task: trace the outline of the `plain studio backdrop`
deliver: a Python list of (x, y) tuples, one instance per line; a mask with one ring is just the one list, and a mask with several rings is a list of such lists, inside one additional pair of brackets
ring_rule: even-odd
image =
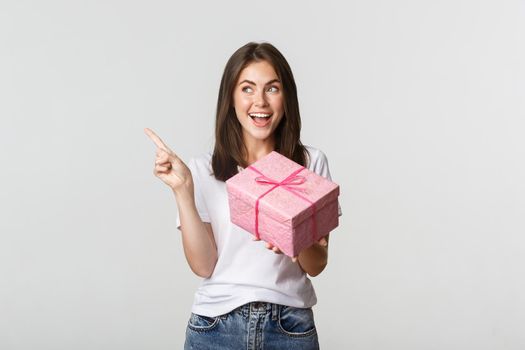
[(169, 188), (152, 174), (156, 148), (142, 130), (150, 126), (184, 161), (213, 148), (215, 108), (221, 73), (230, 54), (249, 41), (269, 41), (282, 51), (295, 73), (303, 122), (302, 141), (326, 152), (334, 181), (340, 184), (343, 217), (331, 236), (328, 268), (313, 280), (319, 301), (314, 310), (322, 349), (390, 350), (525, 349), (525, 137), (525, 1), (288, 1), (245, 2), (95, 1), (12, 1), (0, 3), (0, 350), (180, 349), (199, 277), (192, 274), (183, 255), (180, 234), (175, 226), (176, 202)]

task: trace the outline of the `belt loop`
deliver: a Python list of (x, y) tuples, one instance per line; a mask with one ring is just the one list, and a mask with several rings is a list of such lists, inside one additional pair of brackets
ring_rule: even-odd
[(272, 303), (272, 320), (277, 320), (278, 316), (278, 305), (274, 303)]
[(241, 306), (241, 311), (244, 318), (248, 317), (248, 316), (250, 313), (250, 304), (248, 303)]

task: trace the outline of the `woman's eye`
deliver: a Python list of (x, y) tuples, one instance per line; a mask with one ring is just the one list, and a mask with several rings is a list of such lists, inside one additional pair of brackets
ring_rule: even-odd
[(278, 87), (272, 86), (267, 90), (270, 92), (276, 92), (280, 90), (277, 88)]
[(247, 86), (246, 86), (242, 88), (242, 91), (245, 92), (252, 92), (252, 91), (251, 87)]

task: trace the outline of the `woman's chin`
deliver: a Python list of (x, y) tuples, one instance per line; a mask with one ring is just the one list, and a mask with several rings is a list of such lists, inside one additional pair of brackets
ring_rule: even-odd
[(261, 142), (262, 141), (267, 141), (270, 137), (272, 134), (270, 130), (270, 129), (266, 130), (259, 130), (251, 131), (247, 133), (245, 133), (245, 139), (247, 138), (253, 141)]

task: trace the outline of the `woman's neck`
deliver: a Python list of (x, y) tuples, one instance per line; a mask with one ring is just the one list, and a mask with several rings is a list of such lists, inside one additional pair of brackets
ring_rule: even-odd
[(245, 143), (247, 151), (247, 163), (248, 165), (252, 164), (258, 160), (265, 156), (271, 152), (275, 149), (275, 142), (273, 138), (272, 139), (260, 140), (246, 140), (245, 138)]

